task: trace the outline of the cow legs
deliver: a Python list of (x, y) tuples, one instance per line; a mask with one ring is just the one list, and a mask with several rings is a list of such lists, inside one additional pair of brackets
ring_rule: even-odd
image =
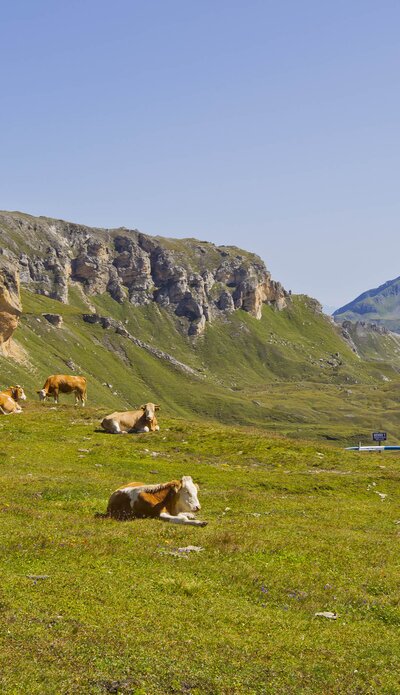
[(110, 423), (110, 427), (109, 432), (115, 434), (126, 434), (126, 432), (121, 430), (119, 423), (115, 420), (112, 420)]
[(85, 398), (83, 394), (79, 392), (75, 392), (75, 405), (77, 405), (80, 403), (83, 408), (85, 405)]
[(59, 392), (58, 389), (54, 389), (53, 393), (54, 401), (55, 404), (58, 404), (59, 400), (58, 401), (58, 396)]
[(180, 524), (195, 526), (199, 526), (203, 527), (207, 525), (207, 521), (201, 521), (193, 519), (190, 519), (186, 516), (182, 514), (175, 516), (171, 515), (167, 512), (163, 512), (158, 516), (161, 520), (173, 523)]

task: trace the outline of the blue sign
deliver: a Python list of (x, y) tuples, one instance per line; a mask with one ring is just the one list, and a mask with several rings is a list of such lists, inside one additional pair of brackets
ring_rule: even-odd
[(387, 437), (387, 433), (385, 432), (374, 432), (372, 435), (373, 442), (374, 441), (386, 441)]

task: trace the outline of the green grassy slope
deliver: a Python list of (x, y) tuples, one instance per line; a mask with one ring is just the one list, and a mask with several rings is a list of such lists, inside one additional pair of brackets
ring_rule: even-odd
[[(359, 437), (370, 436), (370, 430), (382, 426), (397, 438), (399, 422), (397, 392), (399, 356), (387, 354), (384, 360), (371, 353), (368, 361), (361, 359), (351, 351), (329, 319), (315, 309), (313, 302), (305, 297), (294, 297), (290, 307), (279, 313), (266, 305), (260, 322), (241, 310), (208, 326), (204, 336), (193, 343), (179, 329), (179, 319), (154, 304), (140, 308), (116, 303), (107, 295), (90, 298), (99, 314), (120, 319), (131, 334), (168, 353), (197, 371), (198, 376), (191, 376), (152, 355), (110, 330), (83, 322), (81, 314), (89, 311), (86, 302), (77, 291), (72, 290), (69, 305), (23, 291), (24, 313), (15, 339), (26, 352), (26, 363), (16, 363), (12, 359), (0, 358), (0, 386), (18, 382), (24, 385), (29, 399), (37, 399), (36, 392), (50, 373), (73, 373), (67, 365), (71, 359), (75, 366), (75, 373), (85, 374), (88, 379), (89, 404), (102, 406), (105, 411), (139, 406), (144, 400), (159, 402), (163, 411), (169, 415), (259, 426), (297, 436), (335, 438), (341, 441), (358, 441)], [(41, 315), (46, 312), (62, 313), (64, 320), (62, 328), (54, 328)], [(383, 407), (387, 393), (394, 391), (390, 407)], [(70, 402), (64, 395), (62, 402)]]
[[(230, 428), (169, 419), (160, 414), (161, 430), (159, 434), (118, 437), (95, 432), (102, 410), (28, 404), (23, 415), (1, 419), (1, 580), (0, 687), (2, 694), (55, 695), (125, 693), (136, 695), (220, 695), (391, 693), (397, 692), (400, 665), (398, 553), (399, 483), (397, 456), (359, 455), (305, 442), (295, 443), (251, 429)], [(177, 527), (152, 520), (139, 520), (124, 523), (94, 518), (95, 511), (104, 511), (110, 491), (132, 479), (154, 482), (167, 480), (189, 473), (200, 485), (201, 517), (210, 522), (205, 529)], [(205, 548), (182, 559), (167, 553), (190, 544)], [(314, 617), (321, 610), (337, 613), (337, 620)]]
[(345, 324), (347, 331), (357, 346), (357, 350), (362, 358), (371, 362), (391, 362), (396, 365), (400, 354), (400, 336), (393, 332), (381, 332), (386, 329), (373, 329), (367, 324), (350, 322)]

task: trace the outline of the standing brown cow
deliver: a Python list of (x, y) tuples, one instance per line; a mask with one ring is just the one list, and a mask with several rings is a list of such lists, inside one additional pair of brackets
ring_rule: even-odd
[(87, 398), (87, 382), (85, 377), (81, 376), (59, 375), (52, 375), (47, 378), (44, 387), (37, 392), (41, 401), (45, 401), (49, 395), (53, 395), (55, 404), (58, 404), (58, 398), (59, 392), (64, 393), (75, 393), (75, 406), (80, 402), (83, 407)]

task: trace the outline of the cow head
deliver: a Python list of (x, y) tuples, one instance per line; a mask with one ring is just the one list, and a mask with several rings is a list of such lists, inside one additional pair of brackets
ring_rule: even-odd
[(40, 402), (41, 401), (45, 401), (47, 397), (48, 394), (46, 392), (44, 388), (42, 389), (37, 391), (37, 392), (39, 395)]
[(150, 431), (154, 431), (159, 429), (155, 413), (156, 410), (159, 410), (160, 406), (153, 403), (148, 403), (141, 406), (142, 411), (143, 410), (146, 422), (148, 424)]
[(176, 507), (177, 513), (182, 512), (196, 512), (200, 510), (201, 506), (198, 497), (198, 486), (195, 484), (190, 476), (183, 476), (180, 481), (181, 485), (177, 492)]
[(12, 398), (16, 401), (21, 400), (26, 400), (26, 396), (24, 391), (22, 387), (19, 385), (15, 385), (17, 386), (11, 386), (10, 389), (12, 394)]

